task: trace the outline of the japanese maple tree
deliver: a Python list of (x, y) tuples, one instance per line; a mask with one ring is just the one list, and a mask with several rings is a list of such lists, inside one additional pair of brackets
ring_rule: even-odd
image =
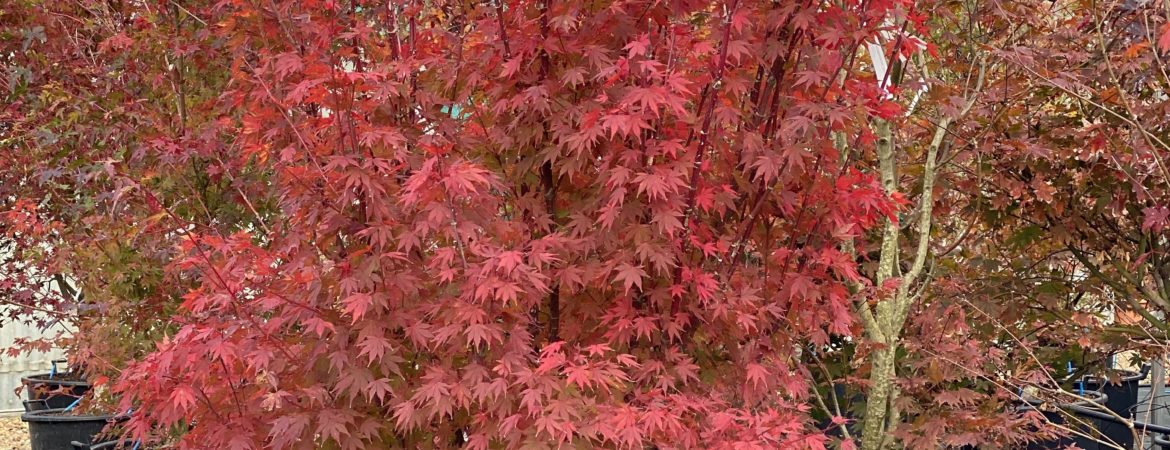
[[(177, 441), (179, 448), (826, 448), (1018, 442), (1016, 428), (1037, 422), (1011, 414), (1004, 385), (968, 386), (1012, 360), (972, 341), (981, 337), (949, 296), (991, 297), (963, 283), (952, 252), (976, 218), (956, 215), (976, 208), (960, 190), (981, 176), (943, 170), (985, 123), (978, 116), (996, 109), (983, 91), (1008, 81), (992, 51), (1017, 44), (1016, 35), (987, 39), (1009, 25), (991, 2), (975, 7), (904, 0), (820, 1), (360, 1), (19, 1), (0, 10), (0, 59), (9, 73), (0, 123), (0, 192), (5, 242), (18, 250), (4, 273), (37, 269), (0, 287), (19, 294), (17, 320), (38, 313), (62, 315), (79, 327), (71, 347), (132, 418), (125, 428), (135, 438)], [(861, 429), (833, 397), (842, 381), (865, 393)], [(45, 276), (78, 287), (85, 298), (42, 291)], [(990, 415), (1006, 422), (1004, 436), (973, 437)], [(963, 36), (947, 27), (977, 19), (983, 28)], [(957, 282), (931, 285), (937, 267)], [(846, 360), (829, 370), (820, 358)]]

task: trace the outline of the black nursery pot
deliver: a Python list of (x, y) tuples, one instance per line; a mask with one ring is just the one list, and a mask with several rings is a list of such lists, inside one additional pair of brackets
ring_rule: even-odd
[(68, 407), (77, 399), (90, 390), (91, 385), (72, 372), (33, 375), (22, 378), (22, 383), (25, 387), (28, 401), (25, 406), (27, 411), (34, 411), (38, 408), (57, 409)]
[[(1064, 449), (1073, 444), (1084, 450), (1096, 450), (1100, 448), (1096, 440), (1076, 435), (1072, 435), (1057, 439), (1032, 443), (1025, 447), (1029, 450), (1049, 450)], [(1088, 429), (1084, 424), (1089, 424), (1100, 431), (1102, 421), (1090, 417), (1080, 416), (1070, 424), (1065, 418), (1069, 411), (1040, 410), (1047, 420), (1054, 424), (1064, 425), (1077, 429), (1082, 433), (1092, 436), (1096, 434), (1092, 429)], [(1106, 395), (1098, 391), (1086, 391), (1078, 394), (1100, 405), (1105, 405), (1109, 399)], [(1026, 405), (1020, 407), (1020, 411), (1037, 410), (1040, 402), (1029, 399)], [(1094, 404), (1083, 401), (1079, 401), (1061, 405), (1062, 407), (1072, 405), (1084, 407), (1090, 407)]]
[(1163, 450), (1170, 450), (1170, 439), (1165, 435), (1158, 434), (1153, 436), (1153, 443), (1158, 449)]
[(27, 423), (29, 428), (30, 441), (32, 450), (67, 450), (74, 449), (73, 441), (88, 445), (94, 441), (94, 437), (100, 433), (107, 424), (124, 420), (126, 416), (104, 415), (70, 415), (63, 409), (50, 409), (48, 410), (25, 412), (20, 419)]
[[(1126, 419), (1133, 419), (1132, 412), (1134, 407), (1137, 403), (1139, 383), (1147, 374), (1131, 371), (1120, 371), (1121, 376), (1118, 382), (1111, 382), (1107, 378), (1092, 376), (1085, 378), (1083, 382), (1085, 390), (1099, 390), (1108, 397), (1104, 406), (1113, 413)], [(1118, 446), (1127, 449), (1132, 449), (1134, 445), (1133, 435), (1129, 428), (1120, 423), (1109, 421), (1102, 421), (1098, 428), (1104, 436)]]

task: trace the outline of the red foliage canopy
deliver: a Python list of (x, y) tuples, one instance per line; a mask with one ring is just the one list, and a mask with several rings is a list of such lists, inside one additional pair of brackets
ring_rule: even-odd
[[(10, 213), (37, 216), (50, 226), (6, 232), (69, 242), (38, 255), (48, 268), (104, 260), (105, 272), (73, 270), (114, 323), (83, 323), (90, 336), (78, 354), (107, 369), (131, 360), (112, 385), (124, 409), (135, 408), (129, 429), (138, 438), (181, 429), (181, 448), (366, 448), (465, 445), (469, 448), (575, 445), (676, 448), (824, 448), (829, 438), (811, 421), (807, 399), (812, 376), (799, 359), (806, 347), (857, 331), (852, 303), (870, 288), (845, 244), (867, 251), (863, 234), (901, 206), (835, 142), (871, 147), (870, 119), (898, 114), (857, 49), (910, 10), (910, 1), (642, 1), (372, 2), (367, 1), (70, 3), (30, 1), (5, 21), (22, 27), (24, 51), (6, 55), (25, 69), (12, 88), (40, 98), (4, 109), (17, 134), (43, 129), (42, 140), (5, 155), (7, 196), (32, 199)], [(102, 338), (120, 326), (142, 329), (158, 341), (120, 359)]]

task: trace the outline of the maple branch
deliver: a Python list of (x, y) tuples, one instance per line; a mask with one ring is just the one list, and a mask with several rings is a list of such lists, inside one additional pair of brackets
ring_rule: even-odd
[(208, 23), (190, 11), (186, 8), (172, 0), (167, 0), (170, 4), (190, 17), (194, 19), (204, 26), (208, 26)]
[(1165, 150), (1170, 151), (1170, 145), (1156, 135), (1153, 134), (1144, 128), (1136, 119), (1128, 117), (1096, 101), (1091, 98), (1080, 94), (1060, 84), (1049, 78), (1042, 75), (1026, 65), (1013, 61), (1007, 58), (1003, 59), (1016, 65), (1053, 87), (1108, 114), (1138, 129), (1139, 132)]
[[(1149, 46), (1149, 49), (1156, 63), (1155, 65), (1162, 76), (1162, 82), (1168, 87), (1170, 87), (1170, 76), (1165, 69), (1166, 63), (1162, 58), (1161, 53), (1156, 46)], [(1146, 11), (1143, 15), (1143, 24), (1146, 31), (1146, 37), (1149, 42), (1157, 42), (1158, 39), (1148, 31), (1155, 29), (1150, 23), (1150, 14)], [(1165, 1), (1162, 3), (1168, 7), (1166, 13), (1170, 14), (1170, 1)]]
[(183, 58), (179, 57), (173, 64), (167, 57), (167, 64), (173, 66), (172, 71), (172, 78), (171, 82), (175, 92), (177, 110), (179, 117), (179, 128), (180, 136), (185, 135), (186, 131), (187, 114), (186, 97), (184, 86), (184, 81), (182, 76), (183, 66)]
[[(840, 407), (841, 403), (837, 396), (835, 391), (834, 380), (829, 369), (828, 369), (823, 361), (816, 352), (812, 352), (811, 356), (814, 362), (824, 375), (828, 387), (827, 391), (832, 402), (833, 409), (829, 410), (815, 386), (810, 389), (815, 395), (819, 404), (826, 413), (840, 417), (844, 417)], [(852, 440), (853, 438), (846, 424), (842, 423), (838, 427), (845, 439)]]
[[(878, 89), (883, 92), (890, 86), (891, 78), (893, 74), (893, 65), (899, 57), (900, 49), (910, 22), (909, 20), (903, 20), (889, 57), (887, 60), (888, 64), (882, 74), (882, 78), (879, 82)], [(909, 14), (913, 14), (917, 3), (915, 2), (910, 4)], [(900, 80), (894, 80), (895, 83)], [(885, 35), (885, 32), (880, 33)]]
[[(888, 120), (876, 119), (875, 124), (877, 138), (876, 152), (879, 163), (879, 173), (881, 182), (887, 196), (893, 196), (898, 190), (896, 180), (897, 178), (892, 130)], [(881, 287), (885, 281), (897, 275), (899, 254), (898, 249), (898, 226), (893, 219), (886, 218), (884, 224), (875, 286)]]
[(509, 43), (506, 29), (502, 4), (503, 0), (494, 0), (493, 3), (494, 3), (500, 37), (504, 50), (505, 59), (510, 59), (511, 55)]
[[(837, 417), (841, 417), (840, 408), (836, 401), (835, 392), (834, 394), (832, 385), (831, 382), (828, 391), (832, 397), (833, 402), (833, 409), (830, 409), (823, 397), (814, 385), (810, 390), (813, 394), (813, 397), (819, 407), (826, 413)], [(852, 438), (845, 423), (843, 423), (835, 426), (843, 433), (844, 438), (851, 440)]]
[[(252, 74), (254, 79), (261, 85), (267, 97), (277, 108), (280, 112), (282, 117), (290, 127), (302, 149), (306, 151), (310, 148), (305, 139), (302, 135), (298, 127), (296, 127), (288, 113), (287, 109), (274, 95), (271, 89), (265, 81), (260, 77), (259, 73), (253, 65), (246, 59), (241, 59), (249, 69)], [(322, 175), (324, 172), (322, 168)]]
[(231, 379), (231, 373), (223, 358), (219, 358), (219, 361), (224, 371), (224, 380), (228, 385), (232, 394), (233, 399), (241, 418), (246, 417), (241, 404), (235, 384)]
[[(558, 183), (554, 176), (552, 165), (553, 162), (551, 156), (540, 166), (540, 179), (544, 192), (546, 212), (550, 217), (551, 227), (557, 227), (557, 221), (556, 206)], [(542, 0), (540, 4), (540, 31), (542, 43), (541, 52), (541, 82), (547, 82), (551, 69), (551, 58), (545, 44), (548, 40), (550, 31), (549, 16), (551, 9), (551, 0)], [(560, 315), (560, 282), (553, 281), (553, 285), (548, 298), (548, 339), (550, 343), (559, 341)], [(550, 128), (548, 118), (542, 117), (542, 144), (550, 141)], [(501, 32), (503, 31), (502, 24), (502, 12), (499, 12), (501, 19)], [(497, 8), (499, 5), (501, 0), (497, 0)]]
[[(766, 193), (775, 183), (767, 183), (762, 180), (755, 196), (755, 200), (747, 217), (738, 227), (741, 231), (726, 264), (730, 267), (725, 269), (722, 279), (727, 279), (733, 274), (739, 266), (735, 262), (746, 243), (748, 237), (756, 222), (767, 197)], [(786, 76), (788, 64), (792, 57), (792, 53), (796, 43), (803, 38), (803, 29), (799, 29), (789, 36), (787, 49), (783, 58), (777, 58), (773, 61), (769, 74), (775, 86), (773, 92), (778, 94), (780, 85)], [(758, 92), (763, 81), (762, 72), (751, 95), (751, 102), (756, 105), (751, 126), (756, 126), (765, 115), (765, 108), (767, 104), (759, 102), (769, 86), (765, 84), (763, 92)], [(838, 67), (833, 79), (842, 78), (840, 74), (847, 62), (843, 61)], [(790, 159), (786, 158), (776, 173), (784, 173), (788, 166)], [(834, 136), (842, 138), (838, 150), (844, 152), (844, 135), (834, 132)], [(823, 101), (827, 97), (829, 89), (832, 84), (828, 84), (821, 96)], [(792, 20), (796, 13), (792, 11), (784, 22), (786, 26)], [(839, 173), (843, 171), (848, 164), (850, 157), (846, 156), (845, 160), (840, 168)], [(740, 163), (743, 151), (739, 151), (736, 158), (736, 166)], [(764, 137), (770, 140), (772, 134), (769, 130)], [(855, 43), (854, 54), (859, 45)], [(812, 4), (810, 0), (804, 4)], [(835, 138), (833, 144), (838, 144)], [(809, 232), (813, 232), (815, 225)], [(843, 78), (840, 83), (845, 83)], [(819, 168), (819, 156), (817, 165)]]
[(747, 244), (746, 240), (758, 217), (764, 203), (769, 185), (761, 183), (756, 194), (756, 198), (748, 215), (741, 223), (739, 236), (727, 262), (730, 271), (734, 271), (738, 265), (735, 262), (741, 249)]
[[(731, 39), (731, 20), (740, 0), (732, 0), (730, 7), (725, 10), (722, 40), (718, 59), (712, 80), (705, 91), (705, 95), (698, 108), (703, 117), (699, 141), (689, 179), (689, 190), (684, 214), (682, 244), (683, 250), (680, 254), (680, 260), (673, 277), (673, 284), (677, 285), (681, 282), (682, 268), (682, 260), (690, 249), (689, 238), (691, 230), (689, 223), (693, 214), (699, 184), (701, 180), (701, 170), (705, 153), (709, 140), (709, 135), (716, 96), (721, 82), (726, 63), (729, 44)], [(676, 296), (671, 300), (670, 315), (671, 319), (678, 314), (681, 304), (681, 296)], [(703, 105), (709, 97), (711, 103)]]
[(400, 2), (393, 1), (388, 3), (386, 8), (388, 15), (390, 15), (389, 21), (392, 22), (393, 27), (389, 30), (389, 34), (393, 39), (393, 43), (391, 46), (391, 56), (393, 60), (398, 61), (403, 57), (402, 43), (401, 42), (399, 27), (398, 6)]
[(289, 44), (293, 44), (297, 47), (298, 55), (303, 56), (305, 52), (305, 48), (304, 44), (296, 39), (286, 24), (284, 19), (280, 12), (280, 10), (275, 2), (277, 0), (267, 0), (270, 8), (279, 28), (285, 36)]
[[(1152, 289), (1145, 283), (1141, 282), (1139, 278), (1136, 278), (1124, 268), (1119, 266), (1118, 261), (1114, 260), (1109, 264), (1127, 281), (1138, 288), (1139, 292), (1161, 307), (1166, 310), (1170, 310), (1170, 302), (1157, 290)], [(1157, 275), (1146, 273), (1141, 278), (1148, 277), (1157, 280)]]
[[(1113, 416), (1114, 421), (1127, 425), (1132, 432), (1135, 428), (1132, 421), (1102, 407), (1094, 401), (1064, 389), (1044, 361), (1033, 352), (1032, 347), (1027, 345), (1010, 329), (999, 320), (964, 298), (961, 301), (969, 306), (992, 322), (996, 328), (1008, 334), (1017, 345), (1027, 353), (1032, 362), (1041, 370), (1049, 383), (1056, 386), (1056, 389), (1045, 389), (1060, 395), (1066, 395), (1095, 405), (1103, 412)], [(975, 376), (990, 382), (1006, 392), (1022, 392), (1022, 390), (1008, 389), (995, 380), (988, 377), (983, 373), (969, 368), (944, 356), (923, 347), (919, 349), (934, 358), (938, 358), (954, 365)], [(1071, 376), (1065, 379), (1075, 378), (1080, 376)]]
[(195, 388), (207, 406), (207, 409), (213, 413), (221, 422), (226, 423), (225, 419), (219, 412), (220, 408), (217, 408), (211, 401), (209, 397), (201, 385)]
[[(865, 330), (869, 335), (873, 336), (878, 340), (885, 340), (885, 335), (877, 321), (867, 302), (863, 300), (855, 302), (855, 306)], [(857, 255), (854, 239), (846, 239), (842, 244), (843, 253), (852, 257), (855, 262)], [(865, 286), (859, 281), (851, 281), (849, 285), (854, 294), (865, 292)]]
[(919, 218), (917, 225), (918, 239), (917, 246), (911, 268), (903, 278), (898, 290), (899, 294), (895, 305), (897, 313), (894, 317), (903, 318), (911, 300), (906, 294), (910, 285), (916, 281), (924, 268), (926, 259), (929, 255), (929, 245), (933, 214), (933, 189), (937, 172), (937, 155), (947, 128), (950, 122), (950, 118), (943, 118), (927, 150), (927, 158), (923, 172), (922, 191), (920, 195)]
[(242, 190), (239, 183), (237, 183), (232, 171), (227, 169), (227, 165), (218, 154), (214, 156), (224, 169), (223, 172), (228, 178), (232, 186), (234, 186), (241, 199), (243, 200), (246, 206), (256, 219), (258, 224), (268, 237), (275, 236), (275, 235), (267, 225), (264, 219), (254, 206), (247, 195)]
[[(451, 218), (449, 223), (451, 228), (452, 238), (455, 243), (461, 259), (463, 269), (465, 273), (468, 269), (468, 264), (464, 247), (458, 228), (458, 213), (455, 207), (454, 202), (449, 192), (445, 189), (442, 190), (445, 202), (451, 213)], [(440, 171), (442, 171), (442, 156), (437, 157), (437, 164)]]
[[(899, 300), (896, 306), (896, 320), (900, 323), (905, 320), (909, 306), (917, 295), (907, 296), (910, 285), (918, 279), (930, 254), (929, 245), (933, 215), (933, 191), (935, 180), (938, 174), (937, 158), (952, 119), (948, 115), (940, 119), (927, 151), (927, 157), (923, 171), (922, 192), (920, 196), (919, 219), (917, 226), (918, 238), (917, 247), (912, 266), (899, 287)], [(973, 106), (977, 96), (980, 92), (984, 83), (987, 65), (985, 59), (981, 59), (975, 86), (956, 118), (965, 116)]]
[[(1138, 116), (1124, 87), (1115, 72), (1109, 50), (1109, 45), (1106, 44), (1101, 21), (1099, 18), (1095, 23), (1099, 44), (1101, 45), (1103, 60), (1110, 78), (1127, 113), (1134, 118), (1133, 125), (1139, 129), (1139, 133), (1150, 147), (1157, 147), (1151, 137), (1155, 136), (1145, 128), (1141, 121), (1137, 120)], [(1155, 152), (1150, 153), (1163, 176), (1162, 181), (1170, 187), (1170, 173), (1161, 157)], [(1170, 148), (1159, 140), (1165, 150), (1170, 150)]]
[[(238, 293), (232, 289), (212, 262), (208, 254), (203, 249), (198, 240), (187, 227), (180, 227), (178, 231), (190, 241), (197, 252), (210, 269), (212, 274), (218, 282), (221, 288), (228, 292), (231, 299), (230, 303), (235, 313), (238, 317), (244, 317), (254, 329), (260, 331), (269, 342), (277, 342), (255, 319), (251, 314), (243, 314), (236, 303), (238, 299)], [(153, 193), (140, 186), (149, 197), (154, 199), (159, 203), (159, 207), (167, 214), (177, 220), (184, 221), (172, 211), (168, 207), (157, 200)], [(297, 361), (283, 345), (277, 344), (277, 349), (292, 361)]]
[(1157, 318), (1147, 309), (1138, 303), (1136, 299), (1129, 295), (1130, 290), (1113, 279), (1102, 273), (1099, 266), (1091, 262), (1085, 254), (1071, 245), (1065, 245), (1072, 255), (1095, 276), (1117, 291), (1123, 294), (1126, 300), (1134, 310), (1153, 326), (1165, 331), (1170, 331), (1170, 325), (1164, 320)]
[[(922, 351), (932, 358), (938, 359), (961, 369), (967, 373), (994, 386), (1002, 392), (1012, 393), (1016, 400), (1023, 401), (1023, 388), (1038, 389), (1043, 389), (1043, 391), (1071, 397), (1079, 401), (1090, 403), (1098, 411), (1115, 416), (1116, 420), (1128, 425), (1130, 429), (1134, 429), (1133, 422), (1114, 413), (1092, 399), (1087, 398), (1063, 389), (1049, 376), (1050, 381), (1058, 386), (1056, 389), (1047, 389), (1031, 384), (1020, 383), (1013, 385), (994, 379), (951, 358), (926, 348), (922, 348)], [(1073, 435), (1084, 437), (1097, 442), (1109, 445), (1113, 448), (1120, 450), (1124, 450), (1109, 442), (1103, 442), (1075, 428), (1059, 423), (1053, 422), (1043, 415), (1046, 425), (1056, 428)], [(1088, 425), (1086, 422), (1081, 425)]]
[(54, 273), (52, 277), (58, 285), (60, 291), (72, 299), (79, 302), (83, 299), (83, 295), (81, 295), (70, 285), (62, 274), (58, 273)]
[(28, 310), (44, 313), (54, 317), (58, 320), (72, 316), (67, 312), (54, 311), (11, 300), (7, 298), (9, 296), (0, 297), (0, 304), (5, 304)]

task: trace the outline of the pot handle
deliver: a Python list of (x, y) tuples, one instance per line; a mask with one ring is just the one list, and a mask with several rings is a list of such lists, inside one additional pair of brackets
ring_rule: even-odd
[(51, 360), (51, 369), (50, 378), (55, 376), (62, 371), (58, 367), (59, 364), (66, 366), (66, 372), (68, 369), (68, 359), (57, 359), (55, 360)]
[[(23, 403), (26, 412), (45, 410), (48, 409), (47, 399), (37, 399), (35, 400), (24, 400)], [(37, 405), (38, 403), (41, 407), (34, 407), (31, 405)]]
[(88, 450), (91, 448), (90, 445), (82, 443), (78, 441), (71, 441), (71, 444), (74, 449), (79, 450)]

